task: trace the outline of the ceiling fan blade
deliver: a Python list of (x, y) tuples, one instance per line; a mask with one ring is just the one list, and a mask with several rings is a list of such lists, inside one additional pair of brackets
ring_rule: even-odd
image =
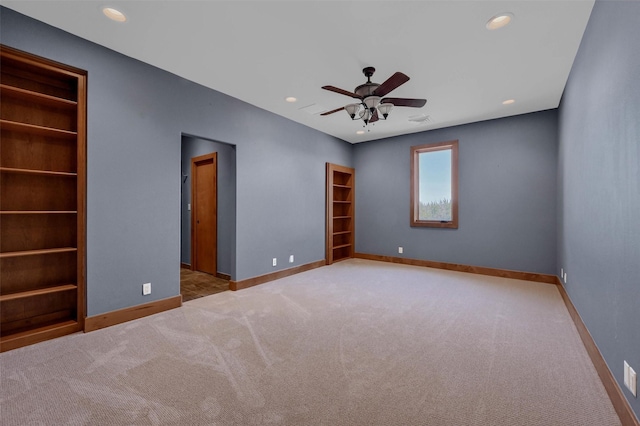
[(373, 113), (371, 119), (370, 117), (369, 123), (373, 123), (379, 120), (378, 112), (376, 108)]
[(352, 92), (348, 91), (332, 86), (323, 86), (322, 89), (345, 95), (350, 97), (358, 99), (362, 99), (360, 96)]
[(329, 115), (339, 111), (344, 110), (344, 107), (340, 107), (342, 108), (333, 109), (335, 110), (325, 112), (319, 115), (324, 116)]
[(397, 98), (385, 98), (381, 100), (381, 103), (391, 103), (395, 106), (412, 107), (418, 108), (422, 107), (426, 104), (427, 100), (425, 99), (419, 99)]
[(407, 82), (410, 78), (406, 75), (400, 72), (397, 72), (394, 74), (378, 87), (374, 90), (373, 95), (382, 97), (384, 96), (401, 85)]

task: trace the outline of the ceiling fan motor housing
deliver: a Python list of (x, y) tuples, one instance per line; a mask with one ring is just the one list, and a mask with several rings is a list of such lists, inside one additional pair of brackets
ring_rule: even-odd
[(369, 82), (367, 82), (357, 87), (354, 91), (354, 93), (364, 98), (372, 95), (375, 90), (380, 86), (380, 84)]
[(373, 83), (371, 81), (371, 77), (375, 72), (375, 67), (366, 67), (363, 69), (363, 73), (367, 78), (367, 82), (357, 87), (353, 92), (360, 96), (363, 99), (369, 96), (373, 95), (373, 93), (381, 84)]

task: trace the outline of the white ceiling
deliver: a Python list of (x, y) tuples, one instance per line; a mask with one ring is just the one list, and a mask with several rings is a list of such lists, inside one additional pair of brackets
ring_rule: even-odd
[[(63, 1), (2, 1), (4, 6), (79, 36), (323, 132), (353, 143), (548, 109), (557, 107), (593, 6), (594, 0), (466, 1), (314, 1), (308, 0), (262, 1), (111, 1), (107, 0)], [(412, 79), (389, 94), (393, 97), (426, 98), (429, 102), (422, 108), (393, 108), (388, 120), (369, 125), (364, 136), (355, 133), (363, 127), (362, 121), (351, 121), (344, 111), (327, 116), (309, 113), (302, 108), (313, 105), (312, 110), (332, 110), (352, 102), (352, 98), (320, 89), (327, 84), (351, 91), (366, 81), (361, 70), (366, 66), (373, 66), (377, 69), (372, 81), (381, 83), (398, 70)], [(511, 12), (515, 17), (510, 26), (489, 32), (485, 27), (487, 20), (500, 12)], [(128, 15), (127, 23), (116, 23), (105, 18), (101, 11), (104, 6), (116, 7)], [(419, 114), (429, 116), (431, 122), (418, 124), (408, 119)], [(297, 103), (285, 103), (286, 96), (296, 96)], [(516, 99), (513, 105), (501, 105), (505, 99)]]

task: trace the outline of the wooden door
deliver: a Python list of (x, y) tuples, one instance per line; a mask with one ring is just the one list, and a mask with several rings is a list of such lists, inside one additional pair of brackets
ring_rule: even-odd
[(192, 204), (191, 227), (191, 269), (215, 275), (217, 271), (217, 152), (192, 158), (191, 165), (192, 186), (191, 191)]

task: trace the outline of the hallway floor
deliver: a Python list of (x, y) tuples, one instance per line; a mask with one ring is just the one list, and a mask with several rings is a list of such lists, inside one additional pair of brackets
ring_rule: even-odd
[(209, 274), (184, 268), (180, 268), (180, 285), (183, 302), (222, 292), (229, 290), (229, 281), (217, 277)]

